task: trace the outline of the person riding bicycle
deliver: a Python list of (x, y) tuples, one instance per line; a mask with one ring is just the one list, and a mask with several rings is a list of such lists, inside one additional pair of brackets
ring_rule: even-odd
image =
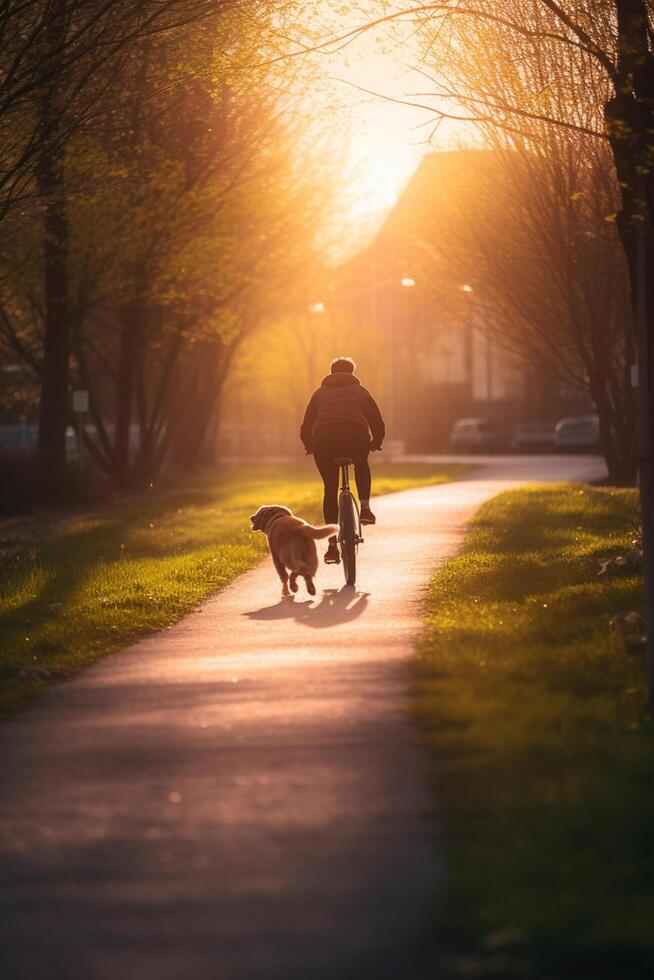
[[(300, 431), (300, 437), (307, 453), (312, 454), (324, 484), (323, 510), (325, 523), (338, 524), (338, 504), (337, 500), (339, 472), (335, 459), (348, 457), (354, 463), (356, 483), (361, 507), (361, 524), (376, 524), (376, 519), (370, 508), (371, 478), (368, 455), (371, 450), (380, 450), (385, 436), (385, 424), (375, 400), (355, 375), (355, 363), (351, 357), (339, 357), (331, 362), (330, 372), (313, 394), (307, 406)], [(336, 536), (331, 536), (324, 559), (326, 563), (338, 563), (340, 559)]]

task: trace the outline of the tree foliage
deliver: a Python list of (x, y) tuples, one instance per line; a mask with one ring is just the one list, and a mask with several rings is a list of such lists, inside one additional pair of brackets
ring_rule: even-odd
[[(288, 303), (289, 284), (311, 265), (329, 194), (310, 130), (300, 122), (298, 106), (305, 92), (300, 65), (270, 67), (261, 63), (274, 49), (276, 38), (270, 4), (219, 3), (119, 4), (41, 4), (42, 18), (50, 18), (50, 39), (63, 62), (51, 71), (48, 93), (38, 73), (10, 120), (34, 126), (44, 98), (52, 108), (53, 132), (36, 137), (39, 152), (24, 156), (20, 178), (9, 179), (10, 161), (6, 160), (5, 235), (1, 249), (0, 336), (5, 356), (19, 362), (41, 389), (41, 432), (50, 470), (62, 464), (63, 432), (71, 417), (68, 393), (71, 386), (90, 390), (91, 424), (85, 430), (86, 450), (93, 462), (119, 486), (150, 481), (164, 463), (187, 466), (209, 451), (219, 416), (220, 394), (234, 352), (246, 335)], [(103, 70), (84, 72), (92, 34)], [(104, 60), (105, 44), (113, 51), (110, 73)], [(77, 60), (68, 53), (83, 44)], [(84, 13), (87, 32), (77, 24)], [(120, 7), (125, 21), (114, 23)]]

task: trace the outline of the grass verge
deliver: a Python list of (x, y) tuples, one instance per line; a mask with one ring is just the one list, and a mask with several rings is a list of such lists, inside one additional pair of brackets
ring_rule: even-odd
[[(0, 523), (0, 713), (11, 711), (50, 684), (144, 634), (168, 626), (253, 564), (266, 549), (264, 537), (250, 533), (248, 517), (262, 502), (283, 502), (304, 518), (315, 521), (320, 518), (319, 482), (311, 461), (291, 465), (226, 467), (219, 476), (176, 488), (161, 489), (96, 510), (64, 515), (48, 514)], [(455, 479), (466, 467), (422, 465), (378, 464), (374, 471), (374, 495)]]
[(565, 486), (509, 491), (488, 502), (475, 518), (462, 552), (434, 576), (429, 589), (426, 628), (420, 645), (416, 688), (418, 713), (425, 730), (433, 761), (435, 790), (449, 864), (449, 890), (439, 914), (439, 928), (451, 952), (443, 976), (584, 980), (642, 978), (649, 974), (654, 954), (654, 793), (654, 730), (645, 710), (645, 674), (642, 650), (629, 653), (611, 618), (642, 608), (640, 575), (626, 569), (599, 578), (600, 561), (625, 551), (638, 523), (635, 491)]

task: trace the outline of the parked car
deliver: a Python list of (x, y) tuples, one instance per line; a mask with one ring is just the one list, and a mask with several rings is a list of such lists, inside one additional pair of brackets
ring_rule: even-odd
[(554, 437), (554, 427), (552, 423), (532, 422), (522, 422), (514, 426), (511, 439), (511, 448), (518, 452), (552, 452), (555, 446)]
[(491, 423), (482, 418), (466, 418), (455, 421), (450, 434), (449, 441), (450, 448), (453, 452), (488, 453), (496, 452), (502, 447), (503, 441), (501, 431)]
[(562, 419), (556, 424), (554, 432), (554, 441), (558, 451), (598, 451), (600, 447), (599, 419), (597, 415), (590, 414)]

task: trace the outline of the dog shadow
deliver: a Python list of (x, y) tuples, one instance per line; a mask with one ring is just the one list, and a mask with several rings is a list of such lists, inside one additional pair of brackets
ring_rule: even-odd
[(267, 621), (293, 619), (305, 625), (317, 628), (331, 627), (351, 621), (363, 613), (368, 603), (369, 593), (355, 591), (345, 585), (342, 589), (325, 589), (317, 598), (298, 601), (296, 597), (283, 598), (274, 605), (247, 612), (242, 615), (254, 620)]

